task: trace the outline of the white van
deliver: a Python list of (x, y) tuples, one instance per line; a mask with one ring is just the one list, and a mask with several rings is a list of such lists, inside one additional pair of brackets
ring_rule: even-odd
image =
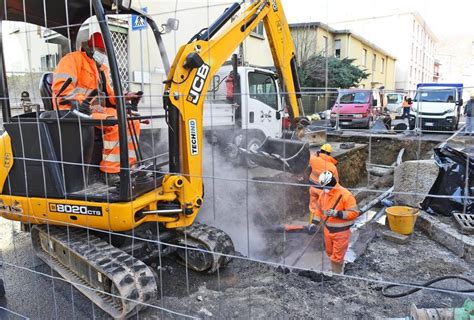
[(403, 111), (402, 109), (402, 105), (404, 96), (406, 96), (406, 93), (400, 92), (395, 92), (391, 93), (386, 93), (387, 100), (387, 104), (386, 107), (388, 111), (396, 115), (397, 116), (402, 116)]

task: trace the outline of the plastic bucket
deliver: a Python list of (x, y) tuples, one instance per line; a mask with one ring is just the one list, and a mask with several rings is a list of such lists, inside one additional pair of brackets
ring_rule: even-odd
[(415, 208), (404, 206), (394, 206), (386, 208), (386, 212), (389, 223), (390, 229), (394, 232), (401, 234), (408, 235), (413, 233), (414, 226), (417, 218), (419, 214), (419, 210)]

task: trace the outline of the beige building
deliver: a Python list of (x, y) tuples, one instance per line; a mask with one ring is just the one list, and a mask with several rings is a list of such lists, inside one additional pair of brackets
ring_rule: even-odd
[(391, 90), (395, 89), (395, 66), (396, 58), (379, 47), (360, 36), (348, 30), (337, 30), (327, 25), (317, 22), (310, 22), (308, 23), (299, 23), (290, 25), (299, 63), (303, 62), (311, 56), (315, 54), (326, 56), (329, 55), (341, 58), (346, 58), (355, 59), (354, 64), (364, 69), (370, 74), (368, 78), (361, 81), (359, 88), (373, 89), (383, 87), (387, 90)]
[(423, 82), (432, 82), (433, 79), (435, 54), (435, 45), (438, 40), (425, 21), (418, 12), (398, 12), (381, 16), (373, 16), (334, 23), (330, 25), (336, 28), (347, 28), (359, 34), (363, 34), (365, 38), (383, 48), (397, 57), (395, 90), (412, 90), (416, 89), (416, 84)]

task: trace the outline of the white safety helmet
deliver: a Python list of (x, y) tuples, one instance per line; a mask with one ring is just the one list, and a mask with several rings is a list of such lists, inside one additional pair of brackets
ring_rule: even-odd
[(332, 180), (333, 179), (333, 175), (331, 171), (323, 171), (319, 176), (319, 182), (322, 187), (324, 187), (329, 184)]

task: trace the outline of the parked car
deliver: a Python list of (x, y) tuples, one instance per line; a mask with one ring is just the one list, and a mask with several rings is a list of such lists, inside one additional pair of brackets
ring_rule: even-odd
[(331, 110), (330, 118), (331, 126), (335, 126), (351, 128), (370, 128), (371, 123), (375, 115), (379, 113), (381, 108), (379, 107), (377, 98), (371, 90), (355, 89), (343, 89), (345, 90), (340, 90), (336, 101)]

